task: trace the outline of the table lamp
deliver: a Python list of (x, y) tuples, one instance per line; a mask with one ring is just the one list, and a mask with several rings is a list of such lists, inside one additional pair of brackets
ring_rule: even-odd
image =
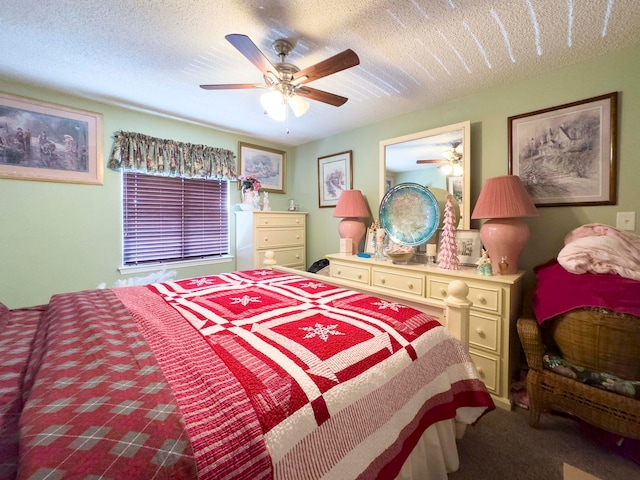
[(480, 230), (481, 240), (489, 255), (491, 261), (493, 273), (517, 273), (519, 256), (529, 240), (530, 234), (528, 226), (522, 217), (538, 216), (538, 212), (520, 177), (513, 175), (507, 175), (486, 180), (472, 214), (471, 219), (489, 219), (482, 226)]
[(333, 216), (338, 218), (342, 217), (338, 231), (341, 238), (350, 238), (352, 242), (352, 254), (358, 253), (359, 246), (365, 234), (366, 230), (365, 224), (362, 218), (368, 218), (370, 213), (360, 190), (344, 190), (339, 197)]

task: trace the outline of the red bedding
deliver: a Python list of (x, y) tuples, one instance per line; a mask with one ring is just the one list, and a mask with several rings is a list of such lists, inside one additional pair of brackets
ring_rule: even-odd
[(40, 319), (23, 387), (26, 402), (20, 420), (19, 479), (50, 470), (53, 475), (102, 475), (113, 478), (195, 478), (221, 478), (318, 478), (324, 475), (345, 478), (393, 478), (424, 430), (437, 421), (453, 417), (470, 424), (494, 405), (463, 347), (435, 320), (411, 308), (293, 275), (267, 270), (255, 270), (146, 286), (84, 292), (54, 296)]

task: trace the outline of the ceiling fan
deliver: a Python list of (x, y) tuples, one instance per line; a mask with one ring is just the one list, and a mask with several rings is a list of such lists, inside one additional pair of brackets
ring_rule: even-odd
[(461, 145), (461, 141), (455, 141), (450, 144), (452, 148), (442, 152), (444, 159), (422, 159), (416, 160), (416, 164), (439, 164), (438, 167), (442, 169), (447, 176), (452, 172), (456, 175), (462, 174), (462, 169), (461, 160), (463, 156), (462, 152), (458, 152), (457, 148)]
[(267, 114), (283, 121), (286, 116), (286, 106), (290, 106), (296, 116), (301, 116), (309, 107), (309, 103), (298, 97), (303, 97), (336, 106), (342, 106), (348, 99), (345, 97), (309, 87), (307, 83), (355, 66), (359, 64), (359, 59), (356, 53), (348, 49), (316, 64), (301, 70), (296, 66), (285, 61), (287, 55), (293, 50), (294, 44), (286, 39), (277, 39), (272, 46), (280, 58), (280, 62), (272, 64), (248, 36), (241, 34), (229, 34), (224, 37), (263, 73), (264, 83), (223, 84), (200, 85), (201, 88), (209, 90), (266, 88), (272, 91), (262, 97), (261, 102)]

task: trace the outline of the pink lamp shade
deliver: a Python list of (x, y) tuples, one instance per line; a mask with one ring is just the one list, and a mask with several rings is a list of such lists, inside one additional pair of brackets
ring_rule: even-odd
[(359, 250), (359, 246), (363, 239), (366, 231), (365, 222), (361, 219), (370, 217), (369, 210), (360, 190), (344, 190), (340, 196), (333, 215), (334, 217), (343, 218), (339, 225), (339, 232), (340, 238), (350, 238), (352, 241), (352, 254), (356, 254)]
[(538, 212), (531, 198), (519, 177), (512, 175), (490, 178), (485, 182), (471, 217), (473, 219), (490, 219), (483, 224), (480, 231), (481, 240), (488, 252), (491, 261), (493, 273), (501, 273), (499, 263), (504, 260), (508, 264), (504, 273), (516, 273), (518, 269), (518, 263), (519, 257), (530, 237), (529, 226), (520, 218), (525, 217), (537, 216)]

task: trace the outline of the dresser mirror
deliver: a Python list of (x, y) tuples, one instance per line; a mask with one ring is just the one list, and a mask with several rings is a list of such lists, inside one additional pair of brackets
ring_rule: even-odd
[(380, 141), (380, 200), (384, 197), (385, 193), (397, 184), (409, 182), (417, 183), (430, 188), (439, 188), (449, 192), (457, 199), (460, 209), (460, 220), (458, 228), (466, 230), (470, 228), (470, 121), (459, 123)]

